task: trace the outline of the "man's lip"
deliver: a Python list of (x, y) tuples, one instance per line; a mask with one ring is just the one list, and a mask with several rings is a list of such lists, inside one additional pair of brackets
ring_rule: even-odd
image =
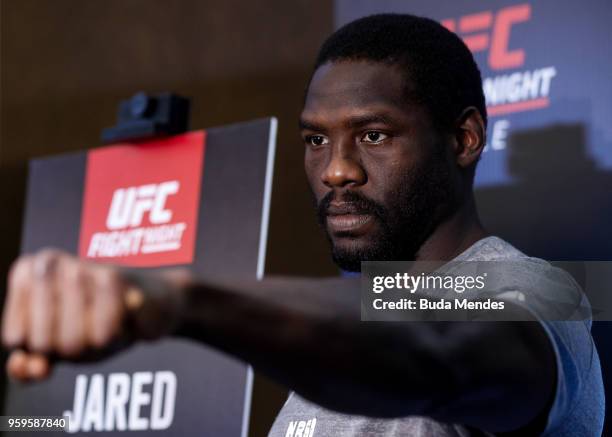
[(373, 220), (373, 216), (368, 214), (353, 214), (349, 213), (347, 214), (329, 214), (327, 217), (327, 224), (332, 232), (357, 232), (364, 230)]
[(329, 206), (326, 211), (328, 216), (351, 215), (366, 215), (352, 204), (347, 202), (332, 202)]

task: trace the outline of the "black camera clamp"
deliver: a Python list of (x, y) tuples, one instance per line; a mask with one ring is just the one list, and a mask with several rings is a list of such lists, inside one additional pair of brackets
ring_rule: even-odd
[(189, 124), (190, 99), (169, 93), (162, 93), (154, 96), (148, 95), (143, 92), (139, 92), (130, 98), (120, 102), (117, 115), (117, 122), (115, 126), (103, 130), (101, 136), (102, 143), (109, 143), (149, 139), (154, 137), (179, 134), (187, 131)]

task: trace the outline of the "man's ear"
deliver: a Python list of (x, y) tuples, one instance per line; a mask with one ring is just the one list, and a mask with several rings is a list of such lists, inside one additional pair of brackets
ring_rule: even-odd
[(456, 149), (455, 151), (457, 164), (463, 168), (467, 168), (475, 164), (478, 160), (484, 148), (486, 140), (486, 131), (484, 121), (478, 109), (474, 107), (469, 107), (465, 109), (457, 120), (455, 131)]

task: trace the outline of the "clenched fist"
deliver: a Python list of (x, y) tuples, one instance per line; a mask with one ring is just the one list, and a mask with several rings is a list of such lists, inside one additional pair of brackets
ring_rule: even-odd
[(148, 274), (132, 272), (108, 265), (86, 262), (63, 252), (47, 249), (32, 255), (22, 256), (15, 262), (10, 271), (2, 324), (2, 340), (5, 347), (12, 349), (7, 364), (7, 370), (10, 376), (20, 380), (42, 379), (48, 375), (52, 358), (80, 359), (109, 353), (121, 344), (137, 339), (152, 339), (170, 333), (178, 324), (181, 314), (184, 297), (183, 289), (189, 276), (185, 270), (168, 271), (162, 274)]

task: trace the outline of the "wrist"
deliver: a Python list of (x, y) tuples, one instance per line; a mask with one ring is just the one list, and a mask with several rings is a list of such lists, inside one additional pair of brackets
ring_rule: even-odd
[(126, 321), (130, 331), (136, 338), (153, 340), (166, 335), (174, 334), (183, 322), (187, 305), (187, 294), (192, 282), (191, 275), (187, 269), (174, 269), (153, 273), (127, 269), (122, 272), (122, 277), (125, 285), (124, 300), (126, 312)]

